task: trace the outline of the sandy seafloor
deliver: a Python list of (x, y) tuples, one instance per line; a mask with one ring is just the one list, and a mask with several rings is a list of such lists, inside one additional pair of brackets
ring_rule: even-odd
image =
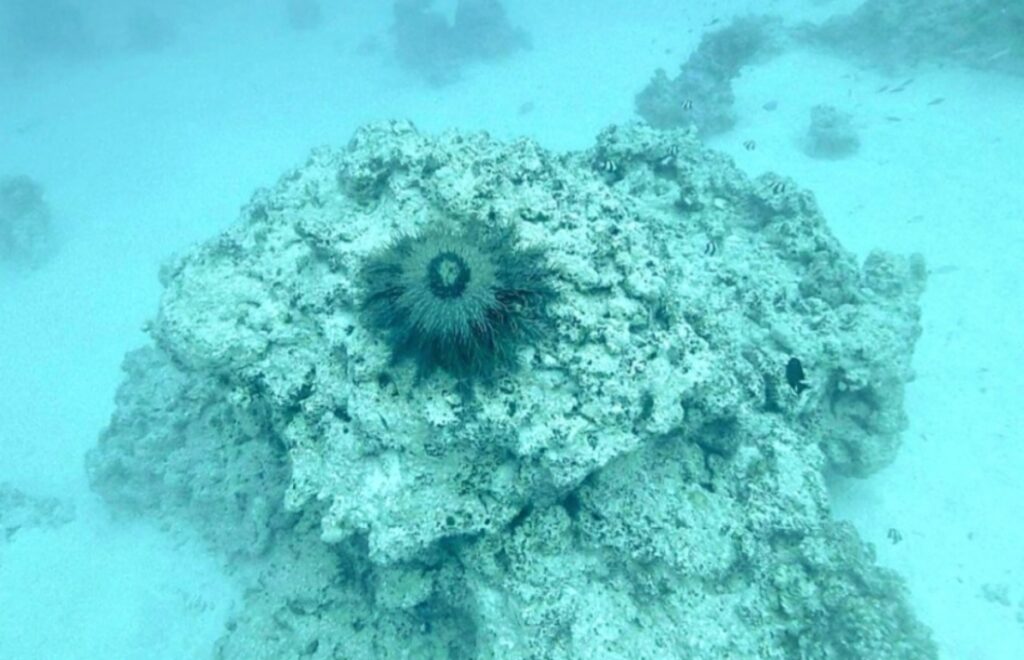
[[(0, 478), (34, 495), (54, 495), (75, 503), (77, 519), (63, 528), (24, 530), (0, 548), (0, 658), (189, 658), (206, 656), (238, 594), (198, 546), (170, 539), (145, 522), (115, 522), (88, 488), (81, 458), (111, 414), (122, 355), (147, 340), (140, 329), (158, 301), (157, 269), (163, 258), (225, 228), (256, 187), (270, 184), (319, 144), (343, 145), (361, 122), (386, 118), (411, 118), (422, 130), (485, 129), (500, 137), (532, 136), (551, 149), (586, 148), (605, 124), (633, 119), (632, 99), (658, 65), (674, 72), (712, 18), (730, 18), (718, 3), (508, 0), (511, 18), (531, 31), (535, 47), (502, 63), (471, 68), (457, 84), (432, 89), (396, 67), (386, 53), (359, 55), (357, 47), (370, 34), (386, 40), (390, 3), (335, 3), (322, 30), (301, 34), (285, 28), (278, 8), (200, 10), (200, 2), (181, 3), (180, 40), (164, 52), (142, 55), (113, 52), (76, 64), (46, 63), (0, 79), (0, 174), (27, 173), (44, 184), (61, 240), (60, 252), (44, 268), (28, 274), (0, 273)], [(934, 629), (943, 657), (974, 660), (1024, 658), (1024, 303), (1024, 79), (949, 67), (919, 67), (914, 82), (898, 95), (875, 91), (894, 80), (853, 63), (808, 52), (792, 52), (746, 71), (736, 84), (739, 125), (710, 144), (730, 154), (750, 176), (772, 169), (813, 190), (840, 242), (862, 257), (872, 247), (925, 254), (933, 274), (923, 301), (923, 332), (913, 361), (918, 377), (908, 388), (909, 427), (896, 463), (867, 480), (834, 482), (835, 511), (877, 547), (879, 562), (906, 576), (918, 615)], [(854, 113), (863, 143), (859, 153), (842, 161), (812, 160), (797, 144), (810, 107), (823, 101)], [(734, 4), (782, 14), (790, 21), (856, 5), (846, 0), (823, 4), (792, 2)], [(903, 534), (897, 545), (886, 539), (891, 527)]]

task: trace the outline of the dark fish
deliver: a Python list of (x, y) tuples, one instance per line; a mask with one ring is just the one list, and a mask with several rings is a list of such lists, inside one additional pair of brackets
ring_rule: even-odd
[(902, 91), (914, 81), (914, 78), (910, 78), (901, 83), (897, 86), (891, 89), (889, 93), (897, 93)]
[(929, 101), (927, 105), (932, 106), (938, 105), (944, 102), (945, 99), (942, 97), (938, 97), (934, 99), (930, 101)]
[(667, 148), (658, 162), (663, 166), (669, 166), (673, 164), (680, 151), (680, 148), (678, 144), (672, 144)]
[(748, 140), (743, 142), (744, 149), (748, 151), (752, 151), (756, 149), (756, 142), (753, 140)]
[(707, 242), (705, 246), (703, 251), (704, 255), (709, 256), (714, 256), (717, 251), (717, 244), (712, 240)]
[(1002, 58), (1014, 51), (1010, 48), (1005, 48), (993, 54), (985, 59), (985, 63), (990, 63)]
[(884, 118), (888, 121), (893, 122), (900, 122), (903, 120), (899, 117), (895, 116), (887, 116)]
[(876, 90), (876, 93), (880, 93), (884, 92), (889, 89), (889, 85), (884, 85), (882, 86)]
[(795, 357), (791, 357), (786, 366), (785, 376), (787, 382), (794, 391), (798, 394), (810, 387), (806, 382), (806, 376), (800, 360)]
[(681, 107), (684, 111), (689, 111), (693, 109), (694, 105), (692, 99), (687, 99), (682, 102)]

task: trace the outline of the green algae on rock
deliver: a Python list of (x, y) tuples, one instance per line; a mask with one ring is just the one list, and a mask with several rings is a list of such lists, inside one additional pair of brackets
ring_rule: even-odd
[[(589, 151), (552, 154), (528, 139), (502, 143), (482, 133), (421, 134), (408, 122), (365, 126), (344, 149), (320, 149), (271, 189), (258, 191), (237, 224), (163, 268), (164, 295), (150, 329), (154, 344), (131, 357), (113, 421), (88, 459), (93, 484), (114, 507), (143, 509), (171, 526), (193, 526), (226, 555), (247, 555), (256, 566), (238, 579), (258, 580), (218, 647), (220, 657), (709, 658), (933, 658), (936, 654), (927, 629), (913, 617), (900, 579), (881, 568), (851, 529), (830, 519), (826, 471), (865, 476), (893, 460), (904, 423), (903, 402), (925, 274), (921, 260), (875, 252), (861, 265), (832, 237), (810, 193), (774, 173), (750, 181), (723, 155), (704, 149), (691, 133), (634, 126), (608, 128)], [(492, 384), (466, 392), (450, 369), (419, 373), (414, 361), (395, 361), (389, 338), (369, 325), (361, 310), (363, 265), (398, 238), (440, 223), (514, 228), (518, 250), (543, 252), (555, 297), (545, 307), (546, 332), (510, 345), (520, 369), (496, 370)]]

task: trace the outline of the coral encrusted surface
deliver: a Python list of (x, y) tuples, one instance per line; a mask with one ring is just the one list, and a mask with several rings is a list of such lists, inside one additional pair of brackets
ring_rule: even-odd
[[(129, 354), (115, 414), (87, 461), (93, 485), (116, 510), (153, 516), (165, 527), (196, 530), (230, 561), (248, 594), (214, 651), (221, 658), (935, 658), (929, 631), (913, 616), (900, 578), (875, 565), (871, 549), (830, 516), (826, 474), (868, 475), (893, 460), (905, 422), (902, 399), (915, 340), (925, 271), (921, 259), (874, 252), (861, 264), (832, 237), (810, 193), (775, 173), (750, 180), (725, 156), (705, 149), (691, 132), (612, 126), (586, 151), (555, 154), (526, 139), (503, 143), (483, 133), (422, 134), (405, 121), (363, 127), (342, 149), (323, 149), (251, 200), (234, 226), (164, 266), (159, 310), (149, 327), (152, 344)], [(453, 368), (457, 350), (431, 370), (402, 357), (394, 334), (381, 330), (378, 305), (403, 300), (401, 342), (419, 325), (428, 333), (476, 325), (429, 321), (436, 300), (409, 300), (431, 288), (438, 299), (470, 292), (509, 328), (527, 318), (538, 329), (501, 344), (515, 359), (493, 360), (484, 374)], [(366, 277), (367, 264), (398, 244), (404, 257), (383, 259), (388, 277)], [(544, 308), (508, 291), (539, 292)], [(439, 226), (456, 238), (436, 239)]]

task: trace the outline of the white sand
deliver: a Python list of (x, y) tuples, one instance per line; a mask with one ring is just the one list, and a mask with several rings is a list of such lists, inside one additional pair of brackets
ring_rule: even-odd
[[(343, 143), (360, 122), (406, 116), (425, 129), (484, 128), (499, 136), (532, 135), (551, 148), (582, 148), (607, 123), (632, 119), (632, 98), (657, 65), (674, 71), (712, 17), (729, 15), (702, 7), (668, 10), (679, 2), (565, 1), (554, 16), (547, 0), (509, 2), (514, 18), (531, 29), (536, 47), (506, 63), (469, 70), (461, 82), (443, 89), (426, 88), (393, 67), (386, 57), (355, 55), (360, 39), (384, 31), (390, 17), (383, 1), (361, 16), (343, 7), (332, 12), (325, 30), (300, 36), (284, 29), (276, 12), (253, 14), (229, 7), (206, 16), (185, 2), (181, 43), (159, 55), (104, 57), (85, 65), (49, 67), (0, 81), (0, 173), (27, 173), (43, 183), (60, 224), (63, 251), (44, 270), (25, 276), (0, 275), (0, 478), (36, 494), (60, 496), (77, 504), (78, 520), (62, 529), (24, 531), (0, 550), (0, 658), (203, 658), (233, 601), (232, 586), (199, 550), (175, 544), (144, 524), (114, 524), (87, 487), (81, 460), (111, 412), (121, 355), (145, 341), (140, 325), (154, 311), (159, 293), (155, 272), (162, 258), (227, 226), (255, 187), (269, 184), (319, 143)], [(841, 61), (796, 52), (748, 72), (736, 83), (740, 126), (713, 142), (753, 175), (773, 169), (814, 190), (841, 242), (862, 256), (872, 247), (923, 252), (935, 272), (924, 300), (924, 331), (914, 361), (920, 378), (908, 388), (909, 429), (896, 464), (868, 480), (835, 483), (836, 515), (854, 521), (865, 538), (877, 545), (880, 562), (906, 575), (920, 617), (933, 627), (945, 657), (980, 659), (1024, 658), (1024, 565), (1022, 412), (1024, 191), (1019, 155), (1024, 154), (1024, 81), (956, 69), (921, 71), (902, 94), (875, 93), (891, 80)], [(828, 101), (856, 115), (864, 145), (856, 156), (835, 162), (808, 159), (796, 143), (812, 104)], [(772, 3), (792, 20), (802, 2)], [(904, 539), (894, 546), (885, 536), (894, 527)], [(779, 101), (774, 113), (760, 108), (769, 99)], [(838, 5), (808, 8), (821, 15)]]

